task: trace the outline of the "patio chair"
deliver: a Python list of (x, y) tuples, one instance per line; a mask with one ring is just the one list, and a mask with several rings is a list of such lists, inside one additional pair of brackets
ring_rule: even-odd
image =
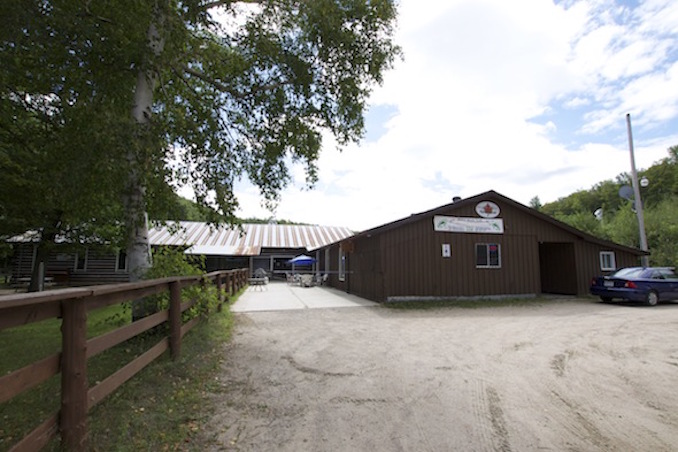
[(301, 287), (313, 287), (314, 285), (314, 279), (312, 275), (308, 274), (302, 274), (304, 275), (300, 275), (300, 279), (299, 283)]

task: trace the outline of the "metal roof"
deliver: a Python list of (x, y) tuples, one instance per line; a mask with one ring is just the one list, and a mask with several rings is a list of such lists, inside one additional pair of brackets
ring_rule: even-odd
[(169, 246), (192, 245), (186, 252), (190, 254), (221, 255), (237, 255), (244, 256), (259, 255), (262, 248), (304, 248), (309, 251), (342, 240), (355, 234), (349, 228), (311, 225), (249, 224), (243, 224), (240, 229), (233, 227), (220, 226), (199, 222), (180, 221), (154, 227), (149, 230), (149, 240), (151, 245), (160, 246)]

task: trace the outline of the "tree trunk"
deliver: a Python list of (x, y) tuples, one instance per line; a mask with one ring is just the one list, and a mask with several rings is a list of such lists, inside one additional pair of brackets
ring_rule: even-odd
[(30, 283), (28, 288), (28, 292), (36, 292), (44, 290), (44, 284), (45, 272), (50, 250), (54, 245), (61, 222), (60, 218), (57, 218), (50, 226), (43, 228), (40, 240), (38, 244), (32, 270)]
[[(146, 211), (146, 189), (142, 164), (147, 147), (155, 140), (148, 140), (153, 100), (153, 93), (157, 77), (156, 71), (151, 67), (146, 67), (139, 70), (134, 95), (134, 106), (132, 114), (136, 124), (136, 132), (133, 138), (138, 146), (131, 146), (128, 151), (127, 158), (130, 165), (130, 171), (124, 203), (126, 210), (126, 224), (128, 233), (127, 252), (130, 277), (131, 282), (142, 279), (147, 270), (151, 265), (151, 251), (148, 233), (148, 217)], [(147, 34), (149, 50), (154, 56), (158, 56), (162, 51), (163, 41), (159, 34), (155, 23), (151, 23)], [(133, 301), (133, 319), (137, 319), (153, 313), (157, 308), (144, 299)], [(161, 16), (157, 15), (160, 23)]]
[(44, 289), (45, 266), (49, 253), (42, 242), (37, 245), (37, 250), (35, 259), (32, 270), (30, 282), (28, 289), (28, 292), (38, 292)]

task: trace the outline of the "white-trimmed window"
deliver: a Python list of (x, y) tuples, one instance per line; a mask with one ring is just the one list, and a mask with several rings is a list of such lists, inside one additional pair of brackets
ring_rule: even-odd
[(496, 243), (476, 243), (476, 268), (501, 268), (501, 258), (500, 245)]
[(340, 246), (339, 250), (338, 271), (338, 277), (339, 281), (345, 281), (346, 263), (346, 256), (344, 252)]
[(615, 253), (608, 251), (600, 252), (600, 266), (601, 270), (606, 271), (616, 270), (616, 266)]
[(88, 252), (87, 248), (83, 249), (85, 250), (79, 251), (75, 254), (74, 271), (79, 272), (83, 272), (87, 270), (87, 266)]
[(116, 264), (116, 271), (120, 272), (124, 272), (127, 271), (128, 267), (128, 261), (126, 252), (124, 250), (120, 250), (117, 255)]

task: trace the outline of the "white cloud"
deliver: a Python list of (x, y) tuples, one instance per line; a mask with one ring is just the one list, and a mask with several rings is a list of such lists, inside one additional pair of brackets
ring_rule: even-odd
[[(371, 103), (393, 105), (396, 113), (385, 125), (386, 132), (376, 141), (350, 146), (339, 154), (329, 138), (318, 163), (320, 181), (315, 191), (300, 191), (299, 182), (285, 191), (277, 211), (277, 218), (366, 229), (450, 202), (454, 195), (465, 197), (493, 189), (526, 204), (536, 195), (546, 203), (630, 170), (624, 114), (633, 114), (637, 165), (641, 169), (666, 156), (667, 147), (678, 144), (678, 135), (654, 135), (650, 132), (675, 123), (678, 115), (678, 66), (674, 52), (677, 43), (678, 2), (647, 1), (634, 10), (609, 0), (552, 3), (546, 0), (467, 0), (426, 2), (426, 7), (414, 0), (401, 0), (398, 39), (406, 58), (385, 76), (385, 83), (375, 91)], [(268, 216), (259, 206), (258, 193), (245, 185), (239, 192), (243, 216)], [(579, 112), (573, 127), (556, 104), (561, 101), (569, 113)], [(532, 119), (547, 112), (550, 118), (542, 126)], [(556, 140), (556, 135), (565, 133), (572, 128), (566, 140)], [(304, 176), (299, 171), (294, 178), (303, 184)]]

